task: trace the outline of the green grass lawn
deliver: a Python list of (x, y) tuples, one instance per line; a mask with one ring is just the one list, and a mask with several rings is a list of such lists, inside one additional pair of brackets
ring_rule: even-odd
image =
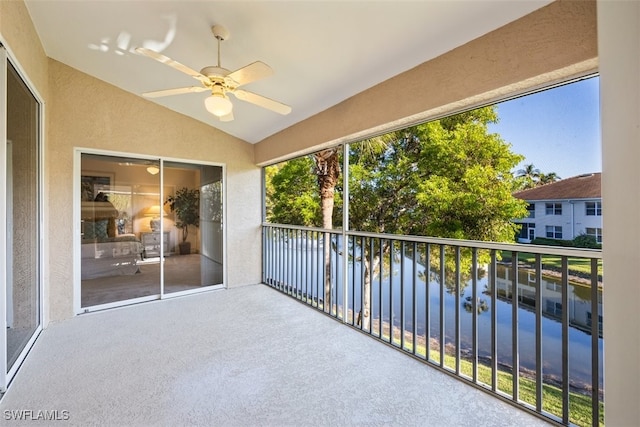
[[(591, 274), (591, 260), (586, 258), (568, 258), (568, 264), (569, 272), (573, 271), (589, 275)], [(547, 265), (547, 268), (558, 269), (558, 270), (562, 268), (562, 259), (558, 256), (546, 255), (542, 257), (543, 270)], [(535, 255), (533, 254), (519, 252), (518, 256), (518, 260), (522, 263), (533, 265), (535, 262)], [(601, 277), (603, 271), (602, 264), (602, 260), (598, 260), (598, 273)], [(510, 253), (503, 253), (503, 261), (507, 261), (511, 259)]]
[[(579, 393), (569, 392), (569, 419), (571, 423), (580, 426), (592, 426), (592, 416), (591, 397)], [(542, 383), (542, 410), (561, 419), (562, 415), (562, 390), (556, 386)], [(527, 377), (519, 376), (519, 400), (536, 408), (536, 381)], [(513, 375), (509, 372), (498, 370), (497, 375), (497, 390), (510, 397), (513, 393)], [(389, 326), (386, 322), (383, 327), (382, 338), (377, 337), (379, 329), (375, 326), (373, 337), (392, 344), (400, 350), (401, 343), (399, 331), (394, 331), (394, 338), (390, 341)], [(492, 367), (481, 364), (477, 364), (477, 375), (478, 383), (491, 387), (492, 383)], [(473, 369), (473, 362), (460, 358), (460, 375), (471, 381)], [(455, 372), (456, 358), (445, 353), (444, 365)], [(429, 362), (439, 365), (440, 359), (439, 350), (431, 348), (429, 356)], [(426, 352), (424, 343), (417, 342), (416, 354), (425, 359)], [(604, 403), (599, 401), (599, 425), (604, 426)], [(413, 353), (413, 345), (408, 338), (404, 344), (404, 352)]]
[[(569, 418), (571, 423), (580, 426), (592, 426), (592, 418), (591, 397), (577, 393), (569, 392)], [(543, 384), (542, 399), (542, 410), (561, 418), (562, 414), (562, 389), (551, 385)], [(525, 377), (519, 377), (519, 399), (534, 407), (536, 406), (536, 381)], [(511, 373), (498, 370), (497, 376), (497, 389), (509, 396), (513, 394), (513, 377)], [(490, 387), (492, 383), (492, 368), (478, 363), (478, 382)], [(472, 376), (473, 364), (468, 360), (460, 359), (460, 372), (470, 380)], [(455, 370), (456, 360), (454, 356), (445, 354), (445, 367)], [(439, 351), (430, 350), (430, 360), (439, 365), (440, 357)], [(599, 425), (604, 427), (604, 404), (600, 401), (600, 416)], [(418, 344), (417, 351), (418, 355), (425, 357), (425, 347)], [(399, 339), (396, 344), (400, 344)]]

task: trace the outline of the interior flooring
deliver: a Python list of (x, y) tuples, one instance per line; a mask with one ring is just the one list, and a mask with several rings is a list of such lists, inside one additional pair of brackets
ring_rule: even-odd
[[(148, 258), (138, 262), (138, 273), (131, 275), (119, 275), (81, 280), (81, 304), (83, 308), (160, 294), (160, 258)], [(223, 266), (204, 256), (197, 254), (167, 256), (164, 260), (164, 293), (171, 293), (200, 288), (223, 283)]]

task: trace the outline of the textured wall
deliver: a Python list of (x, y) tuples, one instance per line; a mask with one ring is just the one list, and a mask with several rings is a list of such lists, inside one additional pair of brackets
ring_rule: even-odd
[(295, 154), (307, 153), (320, 147), (381, 132), (391, 126), (404, 126), (475, 105), (497, 100), (503, 97), (595, 70), (597, 66), (596, 1), (559, 1), (542, 8), (518, 20), (384, 82), (314, 116), (262, 141), (256, 145), (256, 164), (267, 164)]
[[(50, 126), (47, 150), (51, 179), (49, 183), (50, 211), (57, 213), (51, 216), (50, 245), (52, 263), (51, 282), (51, 320), (67, 318), (73, 314), (73, 230), (72, 213), (73, 159), (74, 147), (108, 150), (120, 152), (168, 157), (179, 159), (224, 163), (227, 167), (227, 266), (229, 286), (259, 282), (261, 269), (260, 263), (261, 243), (260, 239), (261, 193), (260, 169), (255, 166), (253, 160), (253, 146), (207, 125), (176, 113), (78, 71), (54, 60), (49, 62), (51, 97), (49, 112)], [(257, 257), (246, 257), (255, 252)]]
[(46, 98), (48, 75), (47, 59), (39, 38), (31, 20), (27, 9), (22, 1), (0, 1), (0, 36), (23, 70), (40, 95)]
[(602, 65), (600, 70), (602, 149), (603, 170), (602, 177), (603, 219), (603, 262), (605, 279), (603, 299), (604, 306), (605, 372), (605, 422), (607, 426), (640, 426), (640, 311), (637, 305), (640, 300), (640, 281), (637, 276), (640, 263), (640, 227), (634, 218), (640, 210), (640, 173), (638, 167), (640, 150), (640, 2), (634, 1), (624, 2), (608, 1), (598, 3), (599, 50)]
[[(31, 84), (30, 89), (35, 91), (41, 97), (40, 101), (46, 104), (48, 97), (48, 60), (24, 3), (20, 1), (0, 1), (0, 41), (4, 44), (21, 74)], [(47, 302), (49, 292), (48, 255), (46, 251), (43, 257), (45, 268), (42, 272), (43, 276), (44, 288), (42, 298)], [(48, 323), (49, 313), (49, 306), (45, 302), (43, 317), (44, 324)], [(47, 208), (45, 199), (43, 224), (46, 231), (48, 225)], [(42, 170), (43, 178), (46, 182), (48, 175), (48, 169), (45, 162)], [(0, 163), (0, 174), (4, 175), (5, 165)], [(44, 235), (45, 241), (48, 237)]]

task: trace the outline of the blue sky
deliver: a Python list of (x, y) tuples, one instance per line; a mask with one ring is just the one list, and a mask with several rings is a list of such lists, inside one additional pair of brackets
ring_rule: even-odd
[(601, 171), (601, 161), (599, 107), (599, 78), (595, 77), (497, 104), (499, 124), (489, 126), (489, 131), (499, 133), (505, 141), (510, 143), (514, 152), (524, 155), (525, 159), (516, 169), (520, 169), (522, 165), (531, 163), (543, 173), (556, 172), (562, 179), (586, 173)]

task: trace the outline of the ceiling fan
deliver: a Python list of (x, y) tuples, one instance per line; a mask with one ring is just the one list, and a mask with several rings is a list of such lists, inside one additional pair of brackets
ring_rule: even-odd
[(238, 88), (273, 74), (273, 69), (263, 62), (257, 61), (232, 72), (222, 67), (220, 61), (220, 43), (228, 39), (230, 34), (226, 28), (220, 25), (212, 26), (212, 32), (218, 43), (217, 66), (208, 66), (198, 72), (184, 65), (148, 48), (138, 47), (135, 51), (184, 73), (200, 81), (202, 85), (142, 93), (143, 97), (152, 98), (189, 93), (210, 91), (211, 95), (205, 99), (205, 108), (222, 121), (230, 121), (234, 119), (233, 112), (233, 105), (228, 96), (229, 92), (237, 98), (284, 115), (291, 113), (291, 107), (282, 103), (252, 92)]

